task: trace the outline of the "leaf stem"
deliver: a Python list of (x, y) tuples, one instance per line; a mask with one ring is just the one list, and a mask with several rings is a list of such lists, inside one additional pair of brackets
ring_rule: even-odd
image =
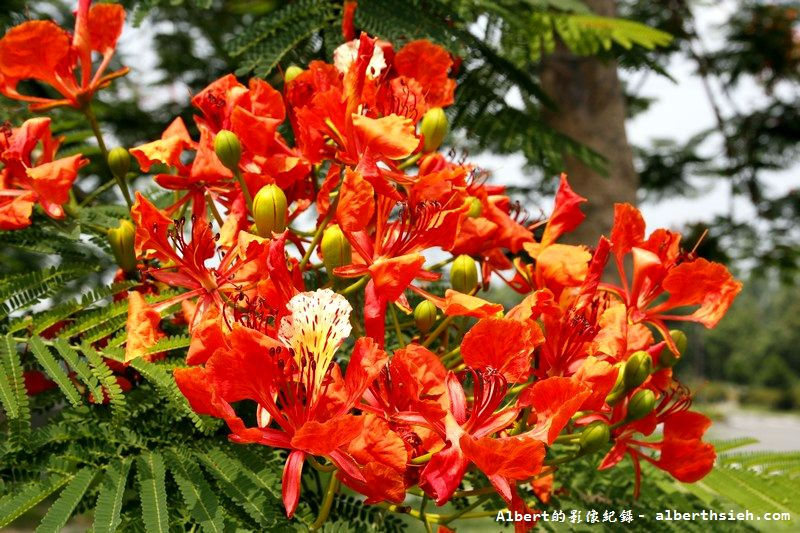
[(339, 196), (338, 191), (335, 198), (331, 202), (325, 217), (316, 230), (309, 246), (299, 264), (299, 268), (302, 270), (310, 259), (312, 254), (322, 237), (324, 231), (335, 214), (336, 208), (338, 204)]
[(396, 335), (398, 339), (398, 342), (401, 348), (405, 348), (406, 344), (401, 330), (399, 321), (396, 310), (394, 304), (389, 303), (389, 308), (392, 318)]
[[(97, 140), (100, 149), (107, 166), (108, 164), (108, 151), (95, 114), (90, 104), (87, 104), (83, 111)], [(130, 210), (133, 204), (127, 185), (122, 177), (114, 176), (114, 177)]]
[(322, 527), (328, 518), (333, 503), (333, 499), (339, 488), (339, 481), (334, 473), (331, 473), (331, 475), (325, 495), (317, 518), (314, 523), (310, 526), (310, 530), (314, 531)]

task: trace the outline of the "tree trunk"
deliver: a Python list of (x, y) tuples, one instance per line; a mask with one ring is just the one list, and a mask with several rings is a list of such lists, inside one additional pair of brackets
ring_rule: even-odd
[[(546, 112), (544, 118), (549, 125), (599, 153), (607, 159), (609, 175), (606, 177), (594, 171), (571, 155), (566, 158), (566, 172), (575, 191), (589, 199), (584, 208), (587, 217), (584, 223), (569, 236), (570, 242), (595, 243), (601, 234), (608, 234), (613, 220), (613, 204), (619, 202), (635, 203), (639, 180), (634, 168), (632, 152), (625, 132), (626, 107), (615, 61), (604, 61), (594, 57), (581, 57), (571, 54), (561, 42), (557, 49), (542, 61), (541, 81), (545, 91), (557, 105), (557, 109)], [(586, 4), (598, 15), (615, 16), (614, 0), (586, 0)]]

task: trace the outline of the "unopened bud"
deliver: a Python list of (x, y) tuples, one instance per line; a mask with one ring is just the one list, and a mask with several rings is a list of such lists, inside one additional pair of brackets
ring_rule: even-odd
[(465, 294), (473, 291), (478, 283), (478, 276), (476, 263), (469, 255), (459, 255), (454, 261), (450, 270), (450, 280), (452, 288), (457, 291)]
[(333, 269), (346, 265), (351, 264), (351, 246), (345, 235), (338, 225), (332, 225), (325, 230), (321, 241), (322, 259), (328, 273), (332, 276)]
[(625, 364), (623, 374), (625, 389), (627, 391), (634, 389), (642, 384), (652, 372), (652, 357), (645, 351), (637, 351), (631, 355)]
[(107, 233), (108, 239), (114, 256), (117, 263), (122, 270), (127, 273), (135, 272), (137, 265), (136, 256), (134, 247), (135, 231), (134, 225), (129, 221), (125, 219), (120, 219), (120, 225), (116, 228), (108, 228)]
[(113, 176), (124, 180), (131, 166), (131, 157), (128, 151), (124, 148), (120, 147), (116, 147), (109, 152), (107, 158), (107, 162)]
[(433, 303), (427, 300), (422, 300), (416, 307), (413, 314), (416, 326), (420, 331), (424, 333), (429, 331), (435, 322), (437, 317), (437, 308)]
[(303, 73), (303, 69), (296, 65), (290, 65), (286, 70), (284, 74), (284, 82), (289, 83), (298, 76)]
[(222, 130), (214, 137), (214, 148), (217, 156), (224, 166), (234, 172), (238, 171), (238, 166), (242, 153), (241, 145), (237, 136), (232, 132), (228, 130)]
[(614, 385), (606, 398), (606, 402), (610, 405), (615, 405), (624, 396), (625, 390), (623, 376), (623, 371), (620, 363), (617, 366), (618, 370), (617, 377)]
[(649, 414), (653, 409), (655, 405), (655, 394), (650, 389), (644, 389), (635, 393), (628, 403), (628, 407), (626, 420), (629, 422), (635, 421), (643, 418)]
[(673, 353), (668, 347), (664, 350), (662, 352), (659, 358), (659, 365), (665, 368), (670, 368), (674, 366), (686, 351), (688, 344), (688, 339), (684, 332), (679, 330), (671, 330), (669, 333), (678, 350), (678, 354)]
[(471, 218), (475, 218), (479, 217), (482, 213), (483, 207), (482, 203), (479, 198), (475, 197), (469, 197), (467, 201), (469, 206), (468, 216)]
[(448, 123), (447, 118), (442, 108), (438, 107), (433, 107), (428, 110), (423, 117), (421, 123), (420, 130), (424, 138), (423, 150), (427, 153), (435, 151), (438, 149), (447, 133), (448, 127)]
[(253, 200), (253, 214), (258, 235), (262, 237), (271, 237), (273, 233), (281, 233), (286, 229), (288, 205), (286, 196), (282, 190), (276, 184), (269, 184), (260, 189)]
[(601, 421), (594, 421), (585, 427), (581, 433), (580, 438), (580, 445), (582, 453), (592, 453), (597, 451), (604, 447), (609, 442), (610, 436), (610, 430), (608, 425)]

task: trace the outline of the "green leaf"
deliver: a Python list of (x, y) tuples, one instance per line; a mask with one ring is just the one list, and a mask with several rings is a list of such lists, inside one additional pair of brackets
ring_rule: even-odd
[(218, 500), (203, 475), (199, 467), (194, 463), (179, 456), (173, 452), (168, 452), (166, 456), (167, 465), (181, 492), (185, 503), (191, 515), (201, 526), (204, 531), (216, 532), (221, 533), (223, 529), (223, 510), (220, 506)]
[(101, 403), (103, 398), (102, 389), (97, 378), (93, 373), (89, 365), (82, 359), (77, 351), (64, 338), (56, 338), (52, 343), (61, 356), (74, 372), (77, 376), (89, 389), (96, 403)]
[(91, 346), (86, 340), (81, 345), (82, 352), (85, 354), (90, 364), (92, 373), (102, 386), (104, 392), (108, 395), (114, 417), (117, 422), (123, 422), (126, 405), (125, 396), (112, 371), (103, 360), (101, 355), (95, 350)]
[(35, 336), (30, 339), (29, 344), (32, 353), (50, 377), (65, 395), (70, 403), (76, 407), (83, 403), (82, 399), (78, 391), (67, 375), (60, 366), (49, 349), (40, 337)]
[(228, 496), (238, 505), (254, 520), (263, 528), (268, 528), (275, 525), (276, 508), (269, 513), (265, 513), (267, 498), (265, 492), (257, 487), (250, 478), (246, 475), (238, 462), (233, 460), (219, 448), (211, 448), (208, 452), (196, 452), (196, 457), (201, 461), (206, 470), (213, 475), (223, 492)]
[(21, 445), (25, 436), (30, 432), (30, 420), (31, 416), (27, 391), (24, 381), (23, 369), (15, 342), (9, 335), (0, 337), (0, 361), (4, 366), (4, 371), (9, 381), (17, 408), (15, 417), (9, 414), (9, 424), (15, 444)]
[(72, 478), (68, 475), (67, 477), (59, 478), (52, 477), (44, 482), (33, 482), (15, 490), (15, 494), (5, 500), (0, 506), (0, 529), (11, 523), (39, 503), (62, 487)]
[(147, 533), (167, 533), (169, 528), (165, 481), (165, 470), (163, 460), (158, 452), (143, 452), (137, 461), (138, 476), (140, 487), (140, 494), (143, 520)]
[(17, 418), (19, 412), (14, 387), (6, 372), (6, 365), (0, 360), (0, 402), (2, 404), (8, 418)]
[(137, 358), (130, 362), (130, 366), (140, 373), (162, 393), (176, 410), (192, 420), (192, 421), (198, 429), (206, 433), (214, 431), (219, 425), (219, 421), (206, 421), (196, 414), (178, 388), (171, 373), (164, 369), (163, 366), (149, 362), (141, 358)]
[(91, 467), (87, 467), (77, 472), (56, 501), (50, 508), (37, 529), (36, 533), (56, 532), (60, 531), (72, 514), (75, 508), (81, 500), (89, 486), (95, 478), (97, 471)]
[(759, 443), (758, 439), (748, 437), (740, 438), (722, 441), (716, 441), (712, 442), (718, 454), (753, 444)]
[(122, 506), (122, 501), (132, 460), (127, 458), (108, 466), (98, 497), (94, 515), (93, 533), (110, 533), (115, 531), (120, 523), (120, 513)]

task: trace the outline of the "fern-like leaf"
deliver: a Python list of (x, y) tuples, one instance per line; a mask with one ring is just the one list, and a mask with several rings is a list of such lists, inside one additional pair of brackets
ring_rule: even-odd
[(70, 481), (71, 477), (56, 478), (55, 476), (51, 476), (47, 481), (41, 482), (33, 482), (17, 489), (13, 496), (9, 496), (0, 503), (0, 528), (7, 526), (43, 500), (57, 491)]
[(137, 466), (143, 522), (147, 533), (168, 533), (169, 525), (165, 479), (165, 469), (162, 457), (158, 452), (143, 452), (137, 461)]
[(257, 487), (245, 473), (239, 462), (234, 460), (218, 448), (212, 448), (207, 451), (197, 453), (196, 457), (200, 460), (204, 467), (216, 480), (221, 490), (226, 494), (250, 516), (258, 524), (263, 528), (269, 528), (275, 525), (276, 508), (267, 513), (267, 499), (265, 493)]
[(67, 375), (58, 363), (50, 350), (39, 336), (35, 336), (30, 339), (29, 344), (32, 353), (50, 377), (64, 394), (72, 405), (77, 407), (83, 403), (82, 399), (78, 391)]
[(51, 532), (56, 533), (62, 529), (83, 497), (86, 491), (98, 472), (89, 466), (77, 472), (67, 485), (56, 501), (50, 508), (37, 529), (35, 533), (47, 533)]
[(172, 452), (167, 452), (166, 457), (167, 465), (181, 492), (185, 503), (191, 515), (201, 526), (204, 531), (222, 533), (223, 529), (223, 511), (214, 493), (196, 464), (185, 459)]
[(129, 471), (132, 463), (132, 459), (125, 459), (108, 466), (98, 497), (94, 515), (93, 533), (113, 533), (120, 524), (120, 514), (122, 506), (122, 500), (127, 482)]
[(97, 378), (86, 361), (82, 359), (77, 351), (64, 338), (58, 338), (53, 341), (54, 346), (61, 356), (82, 382), (89, 390), (96, 403), (101, 403), (103, 396), (102, 389)]
[(103, 360), (99, 353), (92, 348), (88, 342), (84, 341), (81, 346), (82, 351), (86, 356), (91, 368), (92, 373), (98, 381), (103, 386), (103, 392), (107, 394), (112, 408), (112, 412), (116, 421), (121, 422), (124, 417), (126, 402), (125, 396), (112, 371)]
[(8, 418), (18, 418), (18, 406), (16, 402), (16, 394), (14, 386), (7, 373), (4, 361), (0, 360), (0, 404), (1, 402)]
[(17, 351), (16, 343), (9, 335), (0, 337), (0, 357), (4, 366), (5, 374), (8, 378), (17, 408), (15, 417), (9, 416), (9, 423), (14, 443), (18, 445), (23, 444), (23, 439), (30, 433), (30, 420), (31, 416), (27, 391), (25, 386), (23, 370), (19, 355)]
[(178, 388), (171, 374), (160, 365), (139, 358), (131, 361), (131, 367), (135, 369), (159, 390), (168, 400), (175, 409), (191, 419), (195, 426), (200, 430), (206, 433), (210, 433), (218, 427), (217, 422), (213, 421), (207, 421), (199, 417), (194, 411)]

